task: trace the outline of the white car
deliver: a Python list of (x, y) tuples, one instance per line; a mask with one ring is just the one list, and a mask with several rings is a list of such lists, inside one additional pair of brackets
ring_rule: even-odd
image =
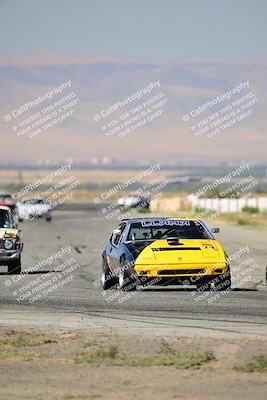
[(149, 196), (139, 195), (141, 196), (134, 195), (132, 196), (127, 196), (120, 198), (117, 200), (117, 204), (126, 208), (134, 208), (138, 207), (143, 208), (148, 208), (149, 206), (150, 200)]
[(52, 208), (50, 204), (46, 201), (44, 199), (35, 197), (36, 198), (29, 198), (25, 199), (20, 203), (17, 204), (18, 214), (19, 221), (28, 220), (33, 220), (39, 218), (45, 218), (47, 222), (48, 221), (51, 221), (52, 217), (51, 212), (52, 212)]

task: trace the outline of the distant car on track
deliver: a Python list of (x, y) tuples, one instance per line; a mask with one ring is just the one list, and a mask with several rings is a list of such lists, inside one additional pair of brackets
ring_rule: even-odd
[(13, 214), (9, 207), (0, 206), (0, 265), (8, 265), (8, 274), (21, 273), (21, 253), (23, 249), (23, 245), (21, 236), (20, 232), (17, 228), (17, 225), (13, 218)]
[(219, 232), (219, 228), (209, 229), (203, 221), (197, 219), (160, 217), (162, 218), (136, 218), (123, 220), (113, 231), (105, 249), (102, 254), (102, 289), (118, 288), (124, 290), (135, 290), (138, 285), (148, 285), (155, 284), (172, 285), (177, 284), (194, 285), (205, 289), (226, 290), (231, 289), (231, 279), (230, 268), (227, 255), (223, 247), (215, 238), (213, 234)]
[(52, 207), (50, 203), (39, 197), (31, 197), (33, 198), (29, 198), (23, 199), (23, 201), (17, 205), (18, 211), (18, 217), (21, 222), (25, 220), (32, 220), (38, 218), (43, 218), (47, 220), (45, 221), (51, 221), (52, 217)]
[(117, 204), (126, 208), (148, 208), (151, 200), (149, 196), (141, 195), (130, 195), (132, 196), (128, 196), (122, 197), (117, 200)]
[(16, 212), (16, 202), (13, 197), (12, 194), (8, 193), (6, 193), (0, 192), (0, 206), (5, 206), (9, 207), (12, 211), (12, 212)]

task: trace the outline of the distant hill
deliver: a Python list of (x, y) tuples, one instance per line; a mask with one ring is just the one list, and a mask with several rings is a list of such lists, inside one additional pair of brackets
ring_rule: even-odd
[[(247, 62), (233, 63), (175, 63), (171, 64), (139, 63), (131, 63), (108, 60), (96, 60), (80, 57), (29, 57), (17, 59), (0, 59), (0, 89), (1, 93), (0, 104), (3, 116), (19, 106), (57, 86), (60, 82), (71, 80), (73, 90), (80, 97), (80, 102), (71, 118), (34, 139), (17, 138), (10, 126), (1, 117), (0, 130), (2, 141), (7, 146), (13, 146), (14, 150), (11, 157), (25, 159), (29, 157), (37, 158), (54, 146), (52, 157), (60, 158), (64, 156), (83, 157), (106, 155), (124, 159), (132, 157), (132, 145), (141, 144), (135, 148), (139, 158), (164, 159), (174, 158), (189, 161), (196, 158), (200, 161), (209, 157), (215, 161), (219, 156), (224, 160), (236, 158), (256, 160), (265, 158), (266, 150), (266, 124), (265, 111), (267, 100), (267, 65)], [(223, 93), (243, 81), (249, 81), (251, 90), (257, 95), (259, 102), (255, 114), (235, 127), (229, 129), (214, 138), (195, 137), (190, 130), (190, 126), (182, 120), (182, 116), (207, 101)], [(164, 110), (163, 115), (157, 120), (121, 139), (105, 136), (100, 127), (93, 119), (93, 115), (117, 101), (137, 92), (150, 83), (160, 81), (161, 89), (169, 97), (169, 102)], [(0, 155), (4, 160), (7, 156), (1, 145)], [(18, 141), (23, 139), (27, 145), (22, 148)]]

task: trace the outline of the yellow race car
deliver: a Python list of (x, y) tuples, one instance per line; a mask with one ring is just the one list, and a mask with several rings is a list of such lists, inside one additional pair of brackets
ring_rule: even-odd
[(135, 290), (138, 285), (172, 285), (176, 284), (193, 285), (204, 289), (231, 290), (231, 274), (227, 254), (221, 244), (215, 239), (214, 234), (219, 232), (219, 228), (209, 229), (203, 221), (197, 219), (183, 218), (154, 217), (148, 218), (125, 219), (113, 231), (109, 241), (102, 255), (102, 283), (103, 289), (118, 288), (124, 290)]

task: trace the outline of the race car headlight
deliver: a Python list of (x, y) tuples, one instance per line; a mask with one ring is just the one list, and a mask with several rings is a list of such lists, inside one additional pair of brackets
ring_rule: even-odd
[(12, 239), (6, 239), (4, 242), (4, 248), (7, 250), (11, 250), (13, 247), (14, 243)]
[(207, 249), (212, 249), (217, 250), (217, 248), (213, 245), (211, 244), (207, 244), (203, 246)]

